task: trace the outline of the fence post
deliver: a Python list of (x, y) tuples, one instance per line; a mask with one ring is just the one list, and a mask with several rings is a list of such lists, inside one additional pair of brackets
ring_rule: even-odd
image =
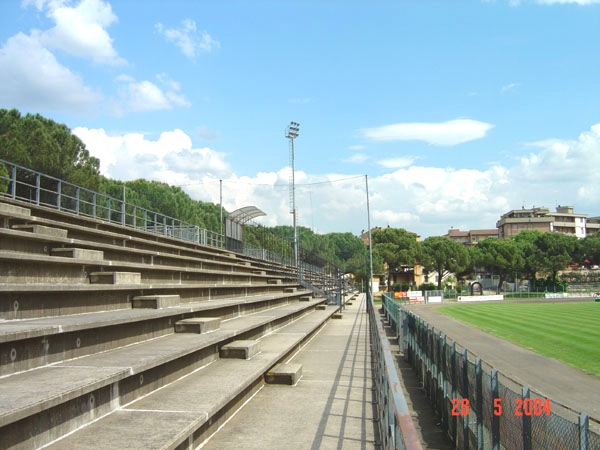
[(79, 206), (80, 196), (80, 191), (78, 186), (76, 189), (76, 214), (79, 215), (79, 211), (80, 205)]
[[(466, 347), (463, 350), (463, 371), (462, 375), (463, 379), (463, 390), (464, 398), (469, 399), (470, 404), (472, 401), (471, 396), (469, 390), (469, 384), (468, 369), (469, 365), (468, 358), (468, 353)], [(464, 450), (469, 450), (469, 415), (467, 414), (463, 419), (463, 444)]]
[[(491, 424), (492, 446), (492, 450), (500, 450), (500, 416), (496, 416), (495, 414), (491, 414)], [(491, 374), (491, 395), (490, 404), (494, 404), (494, 399), (499, 397), (498, 373), (497, 369), (493, 368)]]
[[(449, 427), (449, 415), (446, 406), (447, 384), (446, 374), (447, 372), (447, 365), (446, 350), (447, 344), (446, 339), (446, 335), (440, 332), (440, 339), (441, 361), (439, 375), (442, 381), (441, 390), (440, 408), (442, 413), (442, 422), (448, 430)], [(440, 391), (439, 386), (439, 376), (438, 379), (438, 391)]]
[(58, 180), (57, 193), (57, 208), (60, 212), (61, 210), (61, 205), (62, 187), (62, 181), (60, 180)]
[[(450, 370), (451, 398), (456, 400), (457, 396), (456, 357), (456, 342), (452, 341), (450, 357)], [(451, 429), (451, 435), (454, 442), (456, 442), (458, 431), (458, 415), (452, 416)], [(462, 414), (462, 403), (461, 405), (460, 411)]]
[(477, 357), (476, 362), (476, 404), (477, 426), (477, 444), (478, 450), (484, 450), (483, 425), (483, 381), (482, 362), (481, 358)]
[[(523, 450), (531, 450), (531, 442), (532, 438), (531, 431), (531, 415), (529, 415), (525, 412), (525, 408), (524, 409), (522, 419), (522, 428)], [(525, 404), (525, 400), (528, 399), (531, 401), (530, 396), (530, 389), (526, 386), (522, 386), (522, 395), (523, 405)]]
[(12, 189), (11, 196), (14, 200), (16, 197), (17, 177), (17, 169), (15, 165), (12, 166), (11, 175), (11, 187)]
[(40, 203), (41, 186), (40, 175), (39, 173), (36, 173), (36, 205), (39, 205)]
[(588, 440), (589, 416), (582, 412), (579, 416), (579, 450), (588, 450)]

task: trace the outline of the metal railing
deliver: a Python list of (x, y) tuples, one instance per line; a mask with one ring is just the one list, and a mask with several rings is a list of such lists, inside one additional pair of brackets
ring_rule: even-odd
[(411, 415), (402, 390), (389, 342), (380, 315), (376, 312), (371, 293), (367, 291), (367, 310), (370, 325), (372, 358), (374, 369), (374, 380), (382, 449), (389, 449), (400, 450), (418, 450), (422, 448), (413, 423)]
[[(0, 195), (5, 197), (78, 215), (164, 236), (211, 247), (222, 248), (253, 258), (288, 266), (295, 272), (301, 281), (301, 273), (312, 274), (308, 279), (323, 278), (322, 286), (332, 282), (324, 280), (331, 278), (336, 271), (323, 259), (308, 252), (300, 252), (299, 269), (293, 267), (295, 263), (293, 257), (232, 240), (225, 240), (223, 235), (136, 205), (56, 178), (4, 160), (0, 160)], [(318, 260), (322, 265), (310, 263)]]
[(382, 303), (385, 315), (396, 332), (406, 360), (410, 362), (441, 420), (441, 425), (456, 444), (456, 449), (557, 450), (600, 450), (600, 434), (590, 428), (590, 420), (596, 427), (600, 427), (600, 422), (550, 399), (506, 376), (463, 347), (448, 339), (443, 332), (436, 330), (417, 316), (396, 303), (392, 298), (384, 295)]
[(8, 169), (8, 176), (3, 175), (0, 170), (0, 195), (42, 206), (53, 208), (63, 211), (136, 229), (213, 247), (223, 247), (223, 240), (220, 234), (174, 218), (128, 203), (121, 199), (117, 199), (26, 168), (0, 159), (1, 164)]

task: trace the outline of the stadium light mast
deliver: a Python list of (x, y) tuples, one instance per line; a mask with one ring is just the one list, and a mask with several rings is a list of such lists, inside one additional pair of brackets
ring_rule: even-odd
[(295, 197), (295, 168), (294, 145), (294, 139), (298, 138), (299, 128), (299, 123), (295, 122), (291, 122), (287, 129), (285, 137), (290, 140), (290, 165), (291, 169), (290, 178), (290, 191), (291, 213), (293, 216), (293, 230), (294, 262), (298, 272), (298, 276), (300, 277), (298, 253), (297, 221)]

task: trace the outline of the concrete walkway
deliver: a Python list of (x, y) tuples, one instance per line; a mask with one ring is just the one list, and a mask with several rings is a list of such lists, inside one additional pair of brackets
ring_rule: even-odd
[(450, 338), (473, 353), (505, 375), (558, 402), (579, 412), (584, 412), (597, 420), (600, 419), (600, 378), (585, 373), (554, 359), (543, 356), (505, 340), (495, 337), (476, 328), (436, 312), (434, 305), (411, 305), (408, 309), (423, 319), (437, 330), (441, 330)]
[(374, 449), (380, 440), (374, 420), (374, 398), (373, 394), (369, 328), (364, 295), (360, 295), (344, 312), (342, 319), (333, 319), (297, 353), (288, 362), (302, 364), (302, 376), (295, 386), (277, 385), (266, 385), (217, 432), (201, 448), (208, 450), (231, 448), (242, 448), (246, 450), (261, 449), (313, 450), (322, 449)]

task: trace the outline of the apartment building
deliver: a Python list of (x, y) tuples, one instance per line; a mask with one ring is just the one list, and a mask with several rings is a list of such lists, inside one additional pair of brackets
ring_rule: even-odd
[(575, 236), (579, 238), (583, 238), (588, 234), (596, 232), (600, 230), (600, 224), (597, 218), (588, 219), (586, 214), (582, 214), (574, 213), (574, 208), (571, 206), (557, 206), (555, 213), (544, 207), (534, 207), (529, 209), (523, 208), (519, 210), (512, 210), (502, 215), (500, 219), (496, 224), (498, 231), (498, 237), (503, 238), (514, 236), (522, 231), (527, 230), (546, 232), (558, 232)]
[(446, 235), (442, 236), (448, 238), (454, 241), (462, 244), (468, 246), (472, 246), (476, 245), (483, 240), (490, 238), (498, 238), (498, 229), (489, 229), (471, 230), (463, 231), (459, 229), (451, 228)]

